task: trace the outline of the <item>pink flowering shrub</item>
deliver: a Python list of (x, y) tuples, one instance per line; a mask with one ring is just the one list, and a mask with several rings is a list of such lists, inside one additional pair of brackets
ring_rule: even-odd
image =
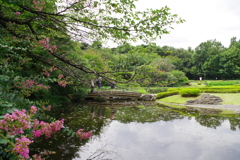
[(83, 129), (79, 129), (76, 133), (76, 134), (80, 139), (81, 140), (90, 138), (92, 135), (92, 131), (87, 132), (83, 132)]
[[(39, 136), (44, 136), (47, 138), (51, 137), (52, 135), (56, 133), (63, 128), (64, 128), (64, 119), (60, 120), (57, 120), (53, 122), (49, 123), (35, 119), (33, 119), (33, 118), (38, 111), (37, 107), (33, 106), (32, 105), (30, 109), (27, 113), (27, 111), (23, 109), (22, 111), (16, 110), (11, 114), (8, 113), (4, 115), (4, 117), (0, 122), (0, 137), (5, 139), (6, 141), (7, 137), (11, 138), (14, 134), (15, 138), (15, 142), (8, 140), (9, 146), (11, 146), (12, 150), (7, 151), (15, 154), (18, 158), (22, 160), (26, 160), (30, 158), (29, 153), (29, 145), (34, 142), (34, 138), (41, 137)], [(83, 129), (79, 129), (75, 134), (80, 140), (87, 139), (91, 137), (92, 135), (92, 131), (87, 132), (83, 132)], [(39, 155), (35, 154), (32, 158), (34, 160), (43, 160), (43, 158)], [(43, 109), (48, 110), (50, 110), (51, 106), (49, 104), (48, 108), (43, 106)], [(29, 130), (32, 132), (25, 132), (25, 130)]]
[(50, 41), (49, 38), (44, 39), (46, 40), (42, 40), (38, 41), (38, 44), (42, 47), (49, 51), (50, 53), (54, 53), (52, 52), (57, 51), (57, 46), (55, 45), (50, 45), (49, 42)]
[(20, 12), (16, 12), (15, 15), (20, 15), (21, 13)]
[(16, 138), (15, 148), (14, 146), (13, 151), (21, 155), (24, 159), (28, 159), (29, 157), (29, 149), (28, 145), (32, 143), (33, 141), (30, 140), (24, 136), (21, 136), (21, 138)]
[(26, 110), (22, 110), (22, 111), (15, 110), (12, 114), (12, 115), (7, 113), (7, 114), (4, 115), (4, 120), (0, 120), (0, 129), (4, 130), (8, 132), (8, 135), (15, 135), (22, 134), (25, 132), (22, 130), (29, 129), (30, 127), (30, 115), (28, 115), (26, 114)]
[(48, 123), (42, 122), (44, 121), (39, 121), (35, 119), (34, 121), (34, 125), (33, 126), (34, 130), (32, 131), (35, 138), (36, 137), (40, 137), (41, 135), (45, 135), (46, 138), (52, 137), (50, 136), (55, 133), (60, 130), (60, 129), (64, 127), (63, 124), (64, 124), (64, 120), (63, 118), (60, 122), (59, 120), (51, 123), (50, 124)]
[(52, 74), (49, 74), (55, 70), (57, 70), (57, 68), (56, 68), (53, 66), (48, 69), (43, 69), (44, 73), (42, 73), (48, 77)]
[(45, 2), (37, 1), (34, 0), (32, 1), (33, 5), (32, 6), (39, 11), (42, 11), (43, 7), (44, 9)]
[(30, 93), (36, 92), (38, 90), (45, 89), (43, 90), (47, 90), (51, 87), (50, 86), (46, 86), (42, 84), (38, 84), (36, 81), (32, 80), (27, 80), (23, 81), (21, 83), (19, 82), (17, 82), (14, 84), (16, 88), (22, 89), (21, 90), (21, 91), (24, 95), (29, 96), (32, 94)]

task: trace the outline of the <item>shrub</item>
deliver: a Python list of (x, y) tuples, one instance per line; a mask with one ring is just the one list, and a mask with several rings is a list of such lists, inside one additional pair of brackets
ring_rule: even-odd
[(179, 91), (179, 94), (183, 97), (195, 97), (199, 95), (200, 94), (200, 90), (198, 89), (183, 89)]
[(210, 82), (206, 85), (210, 87), (211, 86), (226, 86), (238, 84), (240, 83), (239, 81), (212, 81), (214, 82)]
[(146, 94), (148, 92), (142, 88), (138, 90), (139, 93)]
[(167, 91), (167, 87), (157, 87), (159, 88), (155, 87), (157, 88), (149, 88), (148, 87), (147, 92), (152, 93), (166, 92)]
[(157, 94), (156, 97), (158, 99), (164, 98), (169, 96), (176, 95), (180, 92), (177, 91), (172, 91), (174, 92), (162, 92)]
[(184, 88), (168, 88), (168, 92), (171, 92), (178, 91), (178, 92)]

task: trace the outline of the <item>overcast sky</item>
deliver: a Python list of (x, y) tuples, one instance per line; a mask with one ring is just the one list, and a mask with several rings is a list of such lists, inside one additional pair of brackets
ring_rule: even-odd
[(182, 24), (174, 25), (174, 28), (169, 35), (164, 35), (160, 41), (160, 39), (156, 41), (157, 45), (161, 47), (165, 45), (172, 46), (176, 48), (185, 48), (192, 47), (194, 50), (199, 44), (208, 40), (216, 40), (221, 42), (225, 47), (228, 47), (230, 43), (230, 39), (236, 36), (238, 41), (240, 38), (240, 10), (239, 8), (240, 4), (240, 0), (139, 0), (136, 3), (137, 10), (142, 10), (147, 8), (160, 9), (161, 7), (168, 6), (171, 10), (171, 14), (178, 14), (178, 16), (186, 20), (186, 22)]

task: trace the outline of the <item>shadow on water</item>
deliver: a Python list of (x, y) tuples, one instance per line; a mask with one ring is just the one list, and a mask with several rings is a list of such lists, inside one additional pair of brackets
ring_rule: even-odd
[[(43, 148), (53, 152), (57, 154), (50, 155), (48, 159), (59, 160), (88, 159), (106, 159), (105, 155), (109, 155), (109, 152), (97, 150), (108, 144), (104, 141), (112, 140), (113, 134), (117, 134), (123, 130), (126, 132), (118, 137), (122, 141), (115, 144), (115, 149), (119, 144), (119, 150), (113, 151), (119, 158), (115, 158), (111, 157), (107, 159), (125, 159), (133, 156), (137, 159), (159, 159), (163, 158), (174, 159), (174, 157), (168, 156), (165, 154), (171, 152), (171, 148), (159, 156), (160, 149), (151, 153), (151, 156), (141, 155), (140, 158), (133, 153), (132, 154), (125, 154), (125, 150), (120, 148), (125, 138), (127, 140), (131, 143), (143, 143), (138, 141), (142, 139), (145, 141), (154, 141), (154, 139), (149, 139), (136, 136), (141, 126), (144, 130), (151, 126), (151, 132), (156, 134), (152, 137), (156, 137), (160, 136), (159, 131), (154, 129), (160, 129), (166, 133), (166, 135), (161, 135), (163, 145), (170, 145), (179, 140), (174, 138), (178, 133), (181, 138), (179, 131), (175, 132), (168, 128), (172, 126), (174, 128), (190, 124), (194, 124), (193, 129), (192, 127), (189, 132), (193, 132), (194, 128), (200, 127), (204, 128), (204, 134), (207, 127), (215, 130), (222, 125), (230, 124), (229, 125), (225, 132), (230, 132), (237, 131), (239, 134), (240, 124), (240, 118), (237, 116), (220, 116), (218, 110), (213, 110), (189, 108), (180, 109), (178, 108), (173, 108), (151, 102), (139, 102), (133, 101), (121, 102), (115, 101), (117, 102), (90, 102), (78, 104), (72, 104), (68, 106), (64, 112), (55, 113), (60, 117), (65, 119), (65, 124), (75, 131), (82, 127), (86, 131), (93, 131), (93, 136), (88, 140), (79, 141), (77, 138), (66, 136), (67, 133), (60, 132), (52, 137), (48, 139), (41, 137), (35, 141), (39, 142), (31, 146), (34, 148), (33, 155), (35, 151), (39, 152), (43, 150)], [(135, 134), (136, 140), (134, 140), (134, 135), (129, 141), (127, 136), (131, 137), (131, 134)], [(168, 136), (172, 136), (172, 140), (164, 142)], [(134, 149), (143, 152), (141, 148), (135, 148), (140, 146), (136, 145)], [(155, 147), (159, 144), (154, 143), (151, 144)], [(194, 140), (190, 143), (200, 143)], [(240, 153), (239, 152), (236, 156), (240, 157)], [(83, 156), (87, 151), (89, 154)], [(240, 148), (240, 143), (236, 147)], [(124, 152), (125, 157), (121, 157)], [(109, 137), (108, 132), (112, 133)], [(212, 156), (206, 157), (204, 158), (209, 158)], [(119, 128), (116, 126), (122, 126)], [(161, 128), (163, 126), (166, 128)], [(131, 150), (130, 145), (129, 148)]]

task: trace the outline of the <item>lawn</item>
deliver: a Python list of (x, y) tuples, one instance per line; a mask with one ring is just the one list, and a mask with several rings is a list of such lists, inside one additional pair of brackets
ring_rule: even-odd
[[(223, 104), (229, 104), (236, 105), (240, 105), (240, 93), (211, 93), (209, 94), (214, 95), (219, 97), (223, 99), (222, 105)], [(182, 97), (179, 95), (174, 95), (172, 96), (160, 99), (158, 101), (170, 103), (180, 104), (184, 104), (187, 100), (194, 99), (196, 99), (200, 97), (201, 96), (197, 97)]]

